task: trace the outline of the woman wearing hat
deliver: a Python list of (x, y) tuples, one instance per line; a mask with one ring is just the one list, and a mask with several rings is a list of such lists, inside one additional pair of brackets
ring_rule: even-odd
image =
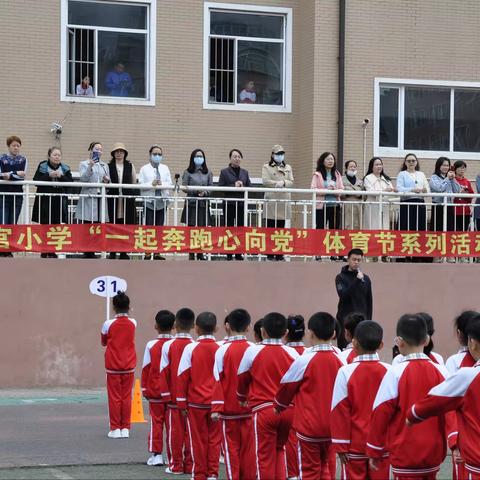
[[(263, 187), (279, 189), (293, 187), (294, 180), (291, 166), (285, 162), (285, 149), (280, 145), (274, 145), (269, 162), (263, 165), (262, 172)], [(290, 219), (291, 215), (291, 193), (274, 191), (276, 192), (267, 192), (264, 197), (266, 201), (266, 226), (270, 228), (284, 228), (286, 220)], [(268, 260), (284, 260), (283, 255), (267, 255)]]
[[(126, 189), (112, 188), (107, 190), (107, 201), (109, 218), (111, 223), (118, 224), (125, 224), (129, 225), (136, 224), (136, 218), (135, 195), (137, 195), (137, 191), (133, 189)], [(111, 183), (122, 184), (136, 184), (136, 172), (133, 164), (127, 160), (128, 152), (123, 143), (115, 143), (111, 152), (111, 160), (108, 165)], [(128, 253), (122, 252), (119, 257), (121, 259), (129, 259)], [(116, 259), (116, 252), (110, 252), (109, 259)]]

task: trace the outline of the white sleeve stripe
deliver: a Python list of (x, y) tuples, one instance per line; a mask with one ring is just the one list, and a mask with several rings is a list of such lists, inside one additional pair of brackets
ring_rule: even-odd
[(339, 369), (335, 382), (332, 398), (331, 410), (333, 411), (337, 406), (340, 403), (346, 398), (348, 397), (348, 383), (353, 373), (360, 364), (359, 362), (344, 366)]
[(169, 364), (169, 350), (171, 345), (174, 340), (173, 339), (166, 342), (162, 345), (161, 359), (160, 368), (160, 372), (162, 372)]
[(445, 397), (463, 397), (473, 381), (480, 372), (480, 369), (462, 368), (449, 377), (443, 382), (437, 385), (430, 390), (429, 395)]
[(227, 344), (223, 344), (216, 352), (215, 355), (215, 359), (213, 371), (214, 377), (216, 381), (220, 381), (220, 376), (224, 369), (224, 357), (231, 343), (225, 343)]
[(179, 363), (178, 371), (177, 375), (179, 376), (184, 372), (190, 368), (191, 368), (192, 364), (192, 356), (194, 349), (200, 344), (197, 342), (193, 343), (189, 343), (184, 349)]
[(458, 435), (458, 431), (453, 431), (455, 432), (451, 432), (447, 437), (447, 439), (455, 435)]
[(211, 404), (224, 404), (224, 401), (215, 401), (217, 400), (213, 401), (212, 400)]
[(150, 349), (148, 345), (148, 343), (145, 349), (143, 361), (142, 368), (143, 368), (151, 363), (151, 358)]
[(285, 346), (287, 345), (282, 345), (282, 347), (294, 360), (298, 358), (299, 356), (298, 352), (293, 348), (291, 347)]
[(371, 444), (367, 442), (366, 445), (371, 448), (377, 450), (382, 451), (380, 450), (384, 450), (384, 448), (382, 447), (376, 446)]
[(284, 375), (281, 380), (281, 384), (296, 382), (301, 381), (310, 362), (314, 357), (316, 353), (306, 352), (301, 356), (298, 356)]
[(417, 420), (421, 421), (425, 420), (425, 419), (417, 415), (416, 411), (415, 410), (415, 404), (413, 404), (411, 409), (412, 413), (412, 414)]
[(285, 408), (285, 409), (289, 407), (289, 405), (285, 405), (281, 403), (275, 398), (275, 403), (281, 407)]
[(331, 439), (332, 443), (339, 444), (350, 444), (351, 442), (350, 440), (344, 439), (337, 439), (333, 438)]
[(248, 347), (245, 351), (239, 366), (237, 374), (239, 375), (249, 371), (256, 357), (264, 347), (263, 345), (255, 345)]
[(178, 402), (185, 401), (188, 399), (181, 397), (177, 397), (176, 400)]
[(108, 333), (109, 329), (115, 320), (116, 319), (111, 319), (113, 320), (109, 320), (105, 321), (102, 327), (102, 331), (101, 329), (102, 334), (106, 335)]
[(398, 397), (398, 384), (401, 377), (404, 371), (408, 366), (410, 362), (403, 362), (388, 370), (384, 376), (378, 390), (373, 406), (373, 411), (381, 404), (394, 399)]

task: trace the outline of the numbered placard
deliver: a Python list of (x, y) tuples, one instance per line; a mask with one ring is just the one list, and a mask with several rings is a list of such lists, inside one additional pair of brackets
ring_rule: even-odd
[(89, 287), (92, 294), (97, 295), (103, 297), (112, 297), (116, 295), (120, 291), (126, 292), (127, 288), (127, 284), (126, 280), (118, 277), (112, 276), (101, 276), (93, 279), (90, 283)]

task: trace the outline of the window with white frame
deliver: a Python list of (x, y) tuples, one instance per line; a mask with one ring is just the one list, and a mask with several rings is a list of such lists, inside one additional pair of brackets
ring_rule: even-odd
[(401, 156), (411, 151), (428, 158), (434, 158), (442, 154), (455, 158), (480, 158), (480, 83), (447, 82), (386, 79), (375, 79), (375, 154), (386, 156)]
[(291, 111), (291, 9), (286, 8), (251, 6), (205, 2), (204, 75), (204, 108), (227, 108), (270, 111)]
[(130, 103), (153, 104), (155, 57), (154, 47), (155, 43), (155, 0), (62, 0), (62, 100), (101, 101), (108, 103)]

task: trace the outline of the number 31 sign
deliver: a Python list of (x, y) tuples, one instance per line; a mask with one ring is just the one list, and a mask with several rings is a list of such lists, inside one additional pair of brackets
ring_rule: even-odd
[(127, 289), (127, 284), (126, 280), (113, 276), (103, 276), (95, 278), (91, 281), (89, 286), (91, 294), (97, 295), (103, 297), (112, 297), (116, 295), (120, 291), (125, 292)]

